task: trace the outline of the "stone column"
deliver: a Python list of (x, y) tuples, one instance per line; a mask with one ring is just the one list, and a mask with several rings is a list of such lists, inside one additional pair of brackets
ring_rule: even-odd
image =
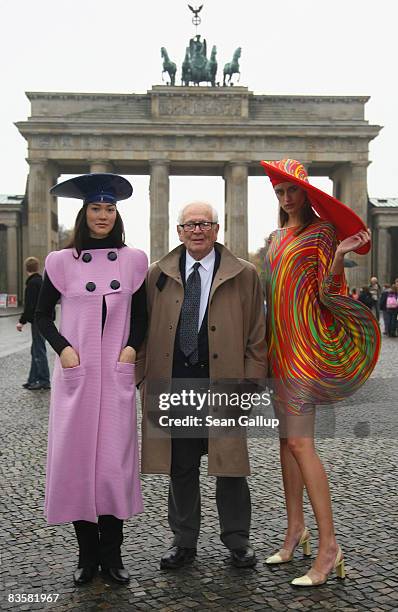
[(8, 289), (7, 288), (7, 228), (4, 223), (0, 223), (0, 263), (1, 261), (0, 270), (0, 293), (7, 293)]
[(248, 259), (248, 165), (243, 162), (232, 162), (226, 166), (224, 175), (225, 185), (225, 236), (224, 243), (235, 255), (244, 259)]
[[(343, 164), (337, 168), (335, 172), (330, 176), (334, 183), (334, 195), (344, 203), (355, 211), (355, 212), (368, 226), (368, 205), (367, 182), (367, 171), (368, 161)], [(371, 263), (371, 256), (369, 252), (367, 255), (359, 255), (355, 253), (349, 253), (347, 257), (357, 263), (356, 267), (346, 269), (347, 280), (350, 287), (361, 287), (369, 282)]]
[[(59, 235), (58, 230), (59, 232), (58, 217), (58, 198), (56, 197), (50, 196), (51, 200), (51, 210), (50, 215), (51, 213), (51, 250), (59, 250)], [(56, 183), (58, 177), (55, 177), (54, 184)]]
[(45, 160), (45, 161), (28, 160), (30, 167), (28, 183), (28, 245), (27, 256), (36, 256), (39, 260), (42, 267), (47, 253), (52, 249), (53, 239), (53, 232), (52, 227), (56, 221), (52, 219), (51, 211), (53, 207), (53, 196), (49, 195), (49, 190), (56, 182), (58, 174), (54, 165)]
[(377, 265), (375, 274), (378, 279), (380, 284), (389, 283), (391, 280), (391, 235), (388, 228), (379, 227), (376, 231), (377, 235), (375, 240), (377, 251), (377, 260), (376, 258)]
[(169, 248), (169, 165), (166, 160), (154, 160), (150, 162), (150, 183), (149, 187), (150, 201), (150, 261), (153, 262), (158, 260), (168, 252)]
[(17, 227), (16, 225), (7, 225), (7, 292), (11, 294), (18, 294), (18, 250)]
[(103, 160), (92, 160), (94, 161), (90, 161), (90, 173), (109, 173), (113, 172), (113, 166), (112, 162), (107, 161)]
[[(369, 226), (368, 211), (367, 173), (367, 167), (369, 162), (358, 162), (351, 164), (351, 199), (350, 204), (353, 209), (364, 222), (367, 227)], [(354, 254), (355, 261), (359, 264), (357, 268), (350, 269), (354, 272), (354, 279), (358, 286), (360, 281), (362, 285), (368, 284), (371, 272), (371, 250), (368, 254), (363, 256)]]

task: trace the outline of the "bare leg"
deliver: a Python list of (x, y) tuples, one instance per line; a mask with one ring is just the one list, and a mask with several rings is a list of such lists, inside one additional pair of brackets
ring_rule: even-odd
[[(312, 579), (318, 580), (331, 571), (335, 560), (338, 548), (335, 537), (331, 501), (327, 476), (321, 461), (316, 452), (313, 436), (314, 413), (305, 415), (288, 417), (289, 425), (289, 433), (286, 442), (287, 447), (297, 463), (300, 473), (314, 512), (318, 528), (319, 538), (319, 546), (317, 556), (309, 574)], [(291, 505), (295, 506), (294, 501)]]
[(303, 498), (304, 484), (299, 466), (288, 446), (286, 439), (280, 439), (280, 455), (284, 490), (288, 525), (283, 547), (286, 552), (286, 556), (280, 551), (282, 558), (285, 556), (290, 557), (303, 531), (305, 524), (303, 509)]
[(299, 541), (304, 529), (305, 525), (303, 510), (303, 499), (304, 483), (299, 465), (290, 450), (286, 438), (288, 430), (287, 415), (286, 405), (278, 402), (274, 404), (275, 411), (280, 423), (280, 457), (288, 525), (282, 549), (277, 552), (283, 561), (288, 561)]

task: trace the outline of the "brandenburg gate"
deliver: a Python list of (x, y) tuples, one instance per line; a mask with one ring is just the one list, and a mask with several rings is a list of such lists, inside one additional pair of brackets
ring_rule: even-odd
[[(294, 96), (256, 95), (241, 86), (224, 87), (155, 86), (145, 94), (43, 93), (27, 93), (31, 106), (31, 116), (16, 125), (28, 144), (28, 223), (24, 231), (24, 255), (33, 254), (43, 259), (50, 250), (58, 248), (57, 200), (49, 195), (49, 187), (56, 183), (59, 175), (93, 172), (114, 172), (126, 175), (150, 174), (150, 257), (152, 262), (168, 252), (169, 210), (169, 175), (219, 175), (225, 179), (225, 243), (236, 255), (246, 258), (248, 253), (248, 176), (264, 174), (259, 162), (263, 159), (295, 158), (303, 162), (311, 176), (326, 176), (333, 180), (335, 196), (349, 205), (366, 221), (368, 214), (367, 175), (369, 142), (379, 134), (380, 127), (368, 123), (363, 116), (368, 97)], [(349, 282), (357, 287), (367, 282), (370, 271), (370, 256), (349, 255), (359, 265), (348, 270)], [(195, 194), (187, 192), (187, 200), (195, 198)]]

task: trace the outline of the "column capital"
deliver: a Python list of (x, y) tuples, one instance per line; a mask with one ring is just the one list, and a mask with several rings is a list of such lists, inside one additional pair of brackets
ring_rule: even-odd
[(60, 174), (59, 169), (58, 163), (56, 161), (46, 158), (42, 159), (38, 158), (25, 158), (30, 167), (41, 167), (52, 172), (52, 173), (56, 173)]
[(94, 159), (89, 159), (88, 162), (90, 169), (90, 173), (105, 173), (110, 172), (114, 169), (114, 165), (112, 161), (101, 159), (96, 158)]
[(169, 167), (170, 165), (170, 161), (167, 159), (151, 159), (149, 160), (149, 164), (152, 168), (152, 166), (164, 166)]
[(380, 220), (376, 217), (375, 219), (373, 216), (373, 220), (376, 219), (375, 226), (376, 229), (379, 230), (384, 230), (389, 231), (395, 225), (384, 220)]
[(352, 168), (357, 168), (362, 167), (367, 168), (370, 164), (371, 162), (368, 160), (361, 160), (357, 161), (351, 161), (350, 164)]
[(243, 166), (247, 167), (253, 162), (246, 160), (231, 160), (227, 162), (226, 162), (225, 166), (228, 167)]
[(238, 170), (237, 171), (241, 170), (248, 174), (249, 167), (251, 162), (247, 161), (241, 161), (233, 160), (225, 163), (224, 167), (223, 176), (224, 180), (228, 180), (234, 176), (234, 171)]
[(48, 162), (48, 159), (26, 158), (26, 160), (29, 165), (30, 166), (39, 165), (43, 166), (47, 166)]

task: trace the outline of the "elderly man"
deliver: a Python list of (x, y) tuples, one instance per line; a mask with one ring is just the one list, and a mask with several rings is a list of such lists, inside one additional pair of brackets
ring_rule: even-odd
[(246, 477), (250, 472), (245, 431), (229, 435), (198, 432), (195, 437), (172, 435), (159, 426), (159, 397), (162, 391), (179, 388), (191, 389), (197, 381), (205, 389), (221, 380), (246, 381), (264, 380), (266, 376), (265, 320), (262, 290), (254, 265), (234, 256), (227, 248), (216, 242), (219, 227), (217, 213), (208, 203), (194, 202), (185, 206), (178, 219), (177, 233), (182, 244), (150, 267), (147, 279), (147, 293), (149, 317), (149, 329), (146, 344), (137, 356), (137, 378), (142, 394), (144, 411), (142, 451), (142, 468), (144, 473), (159, 473), (170, 474), (168, 509), (169, 524), (174, 536), (172, 547), (161, 557), (161, 569), (175, 569), (190, 562), (195, 558), (201, 520), (199, 477), (201, 455), (208, 453), (208, 474), (216, 477), (216, 499), (220, 522), (221, 540), (230, 551), (232, 563), (238, 567), (253, 567), (257, 561), (249, 540), (251, 502)]

